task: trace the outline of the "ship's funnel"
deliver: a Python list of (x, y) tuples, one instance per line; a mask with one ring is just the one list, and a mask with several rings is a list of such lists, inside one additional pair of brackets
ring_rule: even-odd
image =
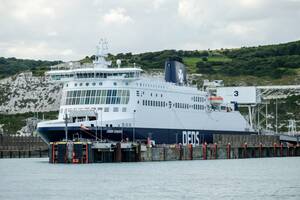
[(186, 72), (184, 64), (180, 62), (173, 60), (167, 60), (165, 63), (165, 81), (175, 83), (179, 85), (187, 84), (186, 83)]

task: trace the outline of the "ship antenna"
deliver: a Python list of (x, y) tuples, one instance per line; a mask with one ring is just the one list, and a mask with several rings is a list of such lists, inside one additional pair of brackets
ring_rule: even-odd
[(96, 52), (95, 59), (93, 63), (94, 63), (94, 67), (96, 67), (107, 68), (110, 64), (111, 66), (111, 62), (105, 60), (107, 59), (105, 59), (107, 56), (108, 44), (106, 40), (104, 39), (100, 39), (99, 43), (96, 47)]

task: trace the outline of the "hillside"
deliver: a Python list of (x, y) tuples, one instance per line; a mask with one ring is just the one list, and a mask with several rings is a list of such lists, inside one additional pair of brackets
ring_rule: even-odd
[(54, 65), (61, 63), (61, 61), (44, 61), (40, 60), (36, 61), (37, 60), (21, 59), (17, 59), (13, 57), (12, 58), (8, 58), (0, 57), (0, 79), (15, 75), (21, 72), (28, 71), (30, 71), (35, 75), (39, 76), (43, 75), (44, 71), (46, 71), (49, 66)]
[[(204, 50), (185, 51), (183, 50), (166, 50), (154, 52), (149, 52), (137, 54), (127, 53), (122, 53), (115, 55), (109, 54), (109, 59), (113, 61), (114, 67), (116, 59), (121, 59), (124, 65), (132, 65), (135, 63), (147, 71), (152, 70), (163, 70), (165, 59), (172, 58), (182, 61), (186, 64), (189, 73), (199, 73), (208, 78), (212, 79), (216, 78), (220, 79), (235, 79), (244, 76), (243, 80), (248, 80), (247, 84), (253, 84), (261, 79), (268, 80), (270, 85), (273, 82), (289, 82), (297, 83), (298, 79), (294, 80), (297, 75), (300, 75), (300, 41), (290, 42), (290, 43), (252, 47), (244, 47), (236, 49)], [(0, 57), (0, 79), (26, 71), (32, 71), (34, 75), (41, 75), (46, 71), (49, 66), (61, 63), (61, 61), (40, 61)], [(79, 62), (82, 63), (91, 63), (95, 56), (87, 56)]]
[[(126, 53), (125, 54), (121, 53), (116, 55), (109, 54), (109, 59), (113, 61), (114, 66), (116, 59), (121, 59), (124, 65), (132, 65), (135, 63), (147, 71), (159, 70), (163, 70), (165, 59), (172, 58), (182, 61), (187, 67), (189, 73), (195, 73), (202, 74), (203, 79), (223, 79), (227, 85), (241, 85), (240, 81), (243, 81), (242, 85), (254, 85), (261, 84), (265, 85), (276, 84), (296, 84), (300, 82), (300, 41), (299, 41), (282, 44), (261, 46), (255, 47), (244, 47), (236, 49), (205, 50), (185, 51), (167, 50), (155, 52), (150, 52), (138, 54)], [(80, 63), (92, 62), (94, 56), (88, 57), (81, 60)]]

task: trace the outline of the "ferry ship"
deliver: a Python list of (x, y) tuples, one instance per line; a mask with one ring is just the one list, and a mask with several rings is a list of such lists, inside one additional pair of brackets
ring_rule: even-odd
[(205, 90), (200, 90), (195, 86), (187, 85), (185, 66), (181, 63), (173, 60), (166, 60), (164, 78), (156, 78), (142, 74), (143, 70), (137, 66), (129, 67), (121, 67), (121, 61), (117, 59), (117, 67), (112, 67), (112, 63), (106, 60), (107, 56), (107, 47), (104, 42), (99, 42), (93, 65), (77, 67), (71, 65), (65, 69), (53, 69), (45, 73), (52, 81), (63, 83), (63, 89), (58, 119), (38, 123), (37, 130), (40, 136), (47, 142), (70, 140), (78, 138), (115, 141), (151, 141), (157, 144), (173, 144), (177, 143), (198, 145), (204, 142), (212, 142), (214, 134), (250, 134), (255, 133), (247, 121), (238, 110), (236, 104), (222, 104), (222, 97), (218, 97)]

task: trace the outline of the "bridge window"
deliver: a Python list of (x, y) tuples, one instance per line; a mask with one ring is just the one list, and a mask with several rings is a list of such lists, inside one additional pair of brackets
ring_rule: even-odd
[(70, 105), (89, 104), (128, 104), (129, 100), (130, 93), (129, 90), (77, 90), (75, 91), (67, 91), (65, 105)]

